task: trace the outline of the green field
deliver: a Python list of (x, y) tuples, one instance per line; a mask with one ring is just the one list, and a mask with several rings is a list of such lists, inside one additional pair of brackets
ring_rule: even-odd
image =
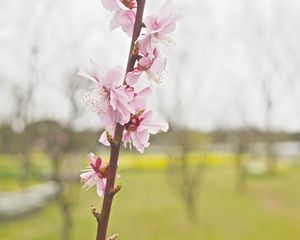
[[(206, 171), (204, 185), (199, 189), (198, 210), (198, 221), (191, 222), (186, 216), (182, 203), (167, 181), (167, 175), (164, 170), (146, 170), (122, 171), (120, 180), (124, 188), (116, 196), (110, 221), (109, 233), (119, 233), (119, 239), (128, 240), (138, 239), (147, 240), (208, 240), (212, 239), (225, 240), (300, 240), (300, 193), (299, 189), (300, 179), (300, 167), (295, 167), (280, 176), (248, 179), (247, 192), (238, 195), (235, 190), (235, 174), (233, 166), (222, 166), (217, 168), (210, 167)], [(59, 208), (54, 200), (48, 207), (30, 216), (6, 223), (0, 222), (0, 239), (11, 240), (51, 240), (60, 239), (61, 223)], [(89, 210), (91, 203), (100, 206), (101, 201), (96, 195), (94, 189), (82, 192), (80, 184), (74, 184), (69, 188), (73, 210), (73, 223), (72, 240), (95, 239), (96, 224)]]

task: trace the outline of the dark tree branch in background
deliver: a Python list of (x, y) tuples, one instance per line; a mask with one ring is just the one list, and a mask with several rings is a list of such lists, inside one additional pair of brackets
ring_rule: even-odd
[[(176, 74), (172, 80), (174, 83), (174, 92), (171, 106), (167, 106), (168, 101), (164, 98), (165, 94), (160, 94), (157, 96), (159, 101), (159, 108), (161, 113), (167, 120), (170, 124), (169, 136), (167, 140), (170, 147), (166, 148), (166, 152), (168, 159), (167, 177), (171, 190), (175, 190), (175, 194), (180, 197), (184, 207), (186, 215), (191, 222), (195, 222), (197, 219), (197, 209), (199, 196), (204, 179), (206, 170), (206, 145), (204, 148), (204, 142), (199, 142), (192, 136), (192, 132), (186, 125), (186, 118), (185, 111), (190, 108), (190, 103), (195, 101), (195, 96), (200, 96), (199, 88), (194, 85), (192, 89), (186, 88), (187, 84), (184, 80), (182, 74), (185, 70), (185, 65), (189, 56), (188, 52), (183, 51), (178, 58), (178, 66)], [(190, 153), (197, 148), (197, 162), (191, 162)], [(189, 93), (188, 101), (183, 101), (186, 92)], [(187, 114), (190, 116), (196, 112), (189, 111)]]
[[(106, 239), (108, 223), (112, 204), (113, 200), (115, 194), (111, 194), (115, 189), (115, 181), (117, 168), (120, 149), (121, 140), (123, 131), (125, 127), (117, 123), (114, 136), (113, 143), (111, 146), (110, 159), (108, 169), (108, 174), (105, 192), (100, 218), (98, 221), (97, 235), (96, 240), (104, 240)], [(146, 0), (137, 0), (137, 9), (136, 16), (133, 33), (128, 60), (126, 71), (127, 73), (133, 70), (135, 63), (137, 59), (133, 52), (135, 44), (141, 32), (143, 15)]]

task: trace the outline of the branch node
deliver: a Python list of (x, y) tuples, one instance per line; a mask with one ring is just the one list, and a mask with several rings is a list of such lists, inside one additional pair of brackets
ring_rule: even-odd
[(115, 234), (106, 239), (109, 240), (113, 240), (117, 239), (118, 235), (119, 234)]
[(114, 188), (114, 189), (110, 191), (110, 195), (113, 196), (120, 191), (122, 186), (120, 184), (115, 187)]
[(135, 41), (133, 46), (132, 53), (131, 52), (132, 57), (133, 57), (137, 58), (139, 54), (139, 45), (138, 41)]
[(114, 146), (115, 144), (113, 137), (109, 131), (106, 131), (106, 133), (107, 139), (111, 146)]
[(91, 211), (93, 215), (99, 223), (100, 220), (101, 222), (101, 214), (99, 213), (94, 205), (91, 205)]

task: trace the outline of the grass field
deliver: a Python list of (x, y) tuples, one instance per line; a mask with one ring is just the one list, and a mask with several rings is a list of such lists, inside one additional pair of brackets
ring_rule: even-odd
[[(300, 239), (300, 167), (294, 167), (284, 174), (276, 177), (254, 178), (249, 178), (247, 191), (241, 195), (235, 192), (235, 179), (234, 168), (229, 166), (224, 166), (216, 168), (208, 168), (203, 186), (199, 191), (198, 208), (198, 221), (191, 222), (186, 216), (181, 200), (168, 184), (167, 175), (163, 170), (146, 170), (122, 171), (120, 181), (124, 187), (115, 199), (109, 229), (109, 233), (119, 233), (121, 240), (131, 240), (135, 239), (146, 240), (214, 240), (296, 240)], [(0, 222), (0, 239), (11, 240), (53, 240), (60, 239), (61, 223), (60, 213), (55, 200), (46, 208), (28, 217), (5, 223)], [(73, 210), (73, 223), (72, 240), (95, 239), (96, 224), (89, 210), (90, 204), (100, 205), (100, 200), (93, 189), (82, 192), (80, 184), (74, 184), (69, 188)]]

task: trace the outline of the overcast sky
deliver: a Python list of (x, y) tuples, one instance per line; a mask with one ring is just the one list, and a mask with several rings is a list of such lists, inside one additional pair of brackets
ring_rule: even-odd
[[(207, 130), (222, 127), (256, 126), (261, 128), (265, 127), (267, 115), (269, 116), (271, 127), (280, 130), (294, 131), (300, 129), (300, 0), (212, 0), (190, 1), (174, 0), (182, 17), (174, 34), (177, 44), (174, 48), (162, 48), (168, 59), (167, 73), (162, 84), (155, 88), (156, 93), (153, 102), (158, 116), (165, 117), (174, 116), (183, 124), (196, 129)], [(74, 74), (79, 68), (90, 69), (90, 58), (106, 69), (119, 65), (126, 66), (130, 40), (120, 29), (110, 32), (108, 26), (111, 14), (103, 9), (99, 0), (0, 0), (0, 122), (11, 121), (15, 113), (15, 101), (14, 92), (26, 91), (29, 82), (35, 82), (36, 86), (32, 103), (28, 109), (29, 118), (33, 120), (47, 118), (55, 119), (64, 123), (68, 121), (70, 114), (70, 102), (66, 95), (67, 79), (75, 78)], [(96, 116), (86, 110), (76, 125), (81, 128), (102, 126)], [(159, 10), (162, 0), (148, 0), (146, 7), (146, 15)], [(266, 110), (267, 98), (272, 102), (272, 107), (268, 115)], [(79, 96), (89, 89), (87, 85), (78, 91)]]

